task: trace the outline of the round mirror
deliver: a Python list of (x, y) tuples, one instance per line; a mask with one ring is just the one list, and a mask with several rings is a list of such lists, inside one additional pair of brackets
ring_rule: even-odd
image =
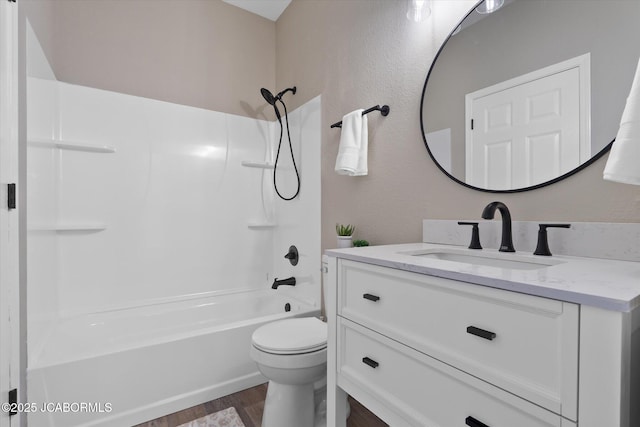
[(423, 89), (421, 108), (421, 126), (427, 150), (441, 170), (457, 182), (482, 191), (497, 192), (525, 191), (554, 183), (589, 165), (608, 150), (616, 133), (640, 53), (640, 1), (618, 0), (505, 0), (499, 9), (487, 14), (484, 2), (478, 3), (446, 40), (433, 62)]

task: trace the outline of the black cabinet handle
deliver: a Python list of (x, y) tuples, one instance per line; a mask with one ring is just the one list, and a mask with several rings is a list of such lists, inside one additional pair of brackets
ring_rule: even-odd
[(381, 299), (379, 298), (381, 297), (372, 294), (366, 293), (364, 295), (363, 293), (363, 298), (371, 301), (376, 302)]
[(379, 366), (379, 363), (372, 359), (368, 357), (365, 357), (362, 359), (363, 363), (364, 363), (371, 367), (375, 369), (376, 368)]
[(470, 416), (468, 416), (465, 421), (466, 425), (470, 427), (489, 427), (489, 426), (485, 424)]
[(466, 330), (467, 332), (468, 333), (488, 340), (492, 340), (496, 337), (496, 333), (482, 329), (472, 326), (468, 326)]

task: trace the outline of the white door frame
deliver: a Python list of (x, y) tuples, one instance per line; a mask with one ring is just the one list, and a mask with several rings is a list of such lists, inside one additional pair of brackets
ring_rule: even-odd
[(591, 103), (590, 52), (582, 55), (551, 65), (470, 93), (465, 96), (465, 167), (468, 177), (470, 172), (471, 157), (473, 142), (473, 134), (470, 124), (473, 117), (472, 107), (475, 99), (479, 98), (514, 87), (575, 68), (579, 70), (580, 116), (580, 135), (579, 139), (580, 151), (580, 163), (583, 163), (591, 158), (591, 119)]
[[(24, 391), (20, 385), (24, 377), (21, 362), (21, 318), (20, 301), (19, 226), (19, 209), (9, 209), (7, 201), (9, 183), (14, 183), (19, 187), (18, 176), (19, 152), (19, 69), (18, 52), (19, 48), (18, 37), (18, 7), (15, 1), (0, 0), (0, 360), (1, 381), (0, 386), (0, 402), (7, 403), (9, 390), (15, 388), (19, 391), (18, 396), (23, 395)], [(19, 413), (11, 418), (4, 409), (0, 414), (0, 427), (15, 427), (24, 423), (23, 416)]]

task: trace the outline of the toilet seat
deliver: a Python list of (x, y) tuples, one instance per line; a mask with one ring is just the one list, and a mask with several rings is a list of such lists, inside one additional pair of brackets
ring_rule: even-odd
[(327, 346), (327, 327), (325, 323), (314, 317), (308, 317), (306, 318), (296, 318), (286, 319), (269, 323), (256, 329), (252, 336), (252, 343), (255, 348), (261, 351), (273, 354), (288, 355), (304, 354), (324, 350)]

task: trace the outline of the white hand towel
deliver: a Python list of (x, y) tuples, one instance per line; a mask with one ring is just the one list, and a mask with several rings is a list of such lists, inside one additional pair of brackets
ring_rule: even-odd
[(339, 174), (351, 176), (360, 176), (367, 175), (368, 171), (368, 124), (367, 117), (362, 115), (363, 109), (359, 109), (345, 115), (342, 120), (342, 129), (339, 149), (334, 170)]
[(638, 66), (630, 92), (622, 117), (620, 125), (615, 141), (612, 146), (607, 163), (605, 167), (603, 175), (604, 179), (623, 183), (640, 185), (640, 60)]

